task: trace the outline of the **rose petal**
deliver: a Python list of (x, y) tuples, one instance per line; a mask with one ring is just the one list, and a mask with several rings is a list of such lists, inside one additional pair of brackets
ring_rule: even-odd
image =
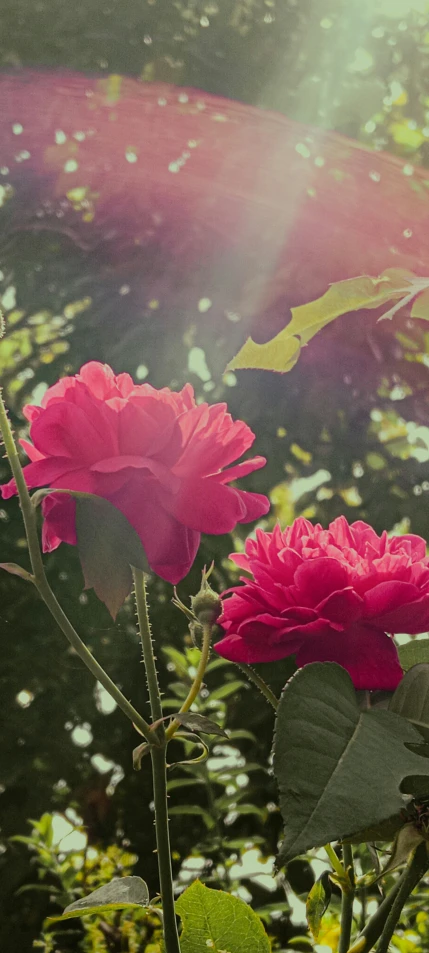
[(317, 557), (303, 562), (295, 572), (294, 583), (302, 598), (304, 604), (315, 606), (334, 592), (348, 586), (349, 580), (347, 570), (335, 559), (328, 557)]
[(115, 448), (113, 420), (110, 428), (105, 426), (102, 435), (98, 430), (95, 422), (97, 418), (97, 405), (89, 406), (90, 417), (80, 408), (70, 403), (64, 401), (54, 403), (48, 406), (42, 415), (31, 426), (31, 436), (35, 447), (46, 456), (57, 456), (69, 457), (82, 463), (90, 463), (102, 458), (111, 456), (115, 454)]
[(303, 641), (296, 657), (297, 666), (303, 666), (312, 662), (336, 662), (348, 671), (356, 688), (362, 690), (377, 690), (394, 691), (403, 677), (403, 673), (393, 641), (381, 630), (368, 626), (356, 624), (342, 634), (325, 632), (322, 638), (307, 639)]
[(322, 616), (332, 622), (350, 625), (362, 616), (363, 604), (363, 599), (350, 587), (333, 593), (317, 605), (316, 610)]

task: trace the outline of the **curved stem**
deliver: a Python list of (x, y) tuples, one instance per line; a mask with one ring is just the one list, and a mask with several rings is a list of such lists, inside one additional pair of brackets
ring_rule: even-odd
[(136, 604), (152, 717), (153, 722), (160, 722), (156, 729), (158, 740), (158, 746), (151, 746), (150, 752), (152, 761), (157, 853), (161, 896), (163, 911), (163, 926), (165, 946), (165, 953), (180, 953), (180, 949), (174, 905), (174, 899), (169, 828), (166, 769), (166, 755), (167, 741), (163, 721), (161, 697), (158, 683), (147, 602), (145, 578), (141, 570), (133, 568)]
[(400, 919), (403, 908), (408, 898), (423, 876), (429, 865), (429, 860), (426, 842), (424, 842), (417, 847), (409, 864), (408, 864), (400, 887), (389, 912), (377, 948), (377, 953), (388, 953), (389, 945), (395, 929)]
[(138, 728), (149, 743), (154, 743), (154, 735), (149, 725), (145, 720), (126, 698), (101, 666), (93, 657), (90, 651), (80, 638), (59, 604), (50, 586), (45, 573), (38, 535), (36, 515), (26, 483), (4, 403), (0, 392), (0, 431), (3, 437), (6, 452), (16, 484), (25, 528), (31, 565), (33, 573), (31, 579), (50, 612), (76, 653), (95, 677), (112, 697), (123, 712)]
[[(180, 713), (187, 712), (197, 697), (200, 691), (209, 658), (212, 634), (212, 625), (205, 623), (203, 626), (203, 637), (202, 641), (201, 654), (196, 674), (187, 696), (180, 709)], [(179, 721), (174, 720), (169, 726), (165, 733), (166, 739), (169, 740), (181, 726)]]
[(262, 677), (249, 665), (245, 663), (235, 663), (238, 667), (260, 691), (275, 711), (278, 709), (279, 701)]
[(349, 947), (353, 920), (354, 882), (353, 859), (351, 844), (343, 844), (343, 866), (347, 875), (347, 880), (342, 887), (341, 918), (341, 926), (340, 939), (338, 949), (338, 953), (347, 953)]

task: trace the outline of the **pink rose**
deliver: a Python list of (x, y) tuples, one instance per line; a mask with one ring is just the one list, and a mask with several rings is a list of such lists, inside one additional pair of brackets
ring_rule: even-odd
[[(166, 388), (158, 390), (148, 384), (136, 385), (128, 374), (115, 375), (109, 366), (90, 361), (76, 376), (64, 378), (46, 391), (41, 406), (26, 405), (23, 412), (29, 421), (32, 444), (21, 441), (31, 461), (24, 471), (28, 487), (52, 487), (89, 492), (105, 498), (122, 511), (139, 535), (151, 569), (169, 582), (176, 583), (185, 576), (194, 561), (202, 533), (219, 534), (230, 532), (236, 525), (257, 519), (269, 510), (269, 501), (265, 496), (236, 489), (227, 484), (265, 465), (265, 458), (258, 456), (223, 470), (253, 444), (254, 434), (243, 421), (232, 421), (225, 404), (196, 404), (192, 387), (188, 384), (178, 393)], [(52, 551), (62, 542), (76, 544), (75, 501), (66, 495), (48, 497), (44, 502), (43, 550)], [(16, 494), (16, 483), (12, 480), (1, 488), (3, 499)]]
[(218, 620), (227, 634), (216, 646), (217, 653), (232, 661), (250, 663), (274, 661), (295, 654), (298, 667), (316, 661), (335, 661), (348, 671), (357, 689), (394, 690), (403, 675), (392, 635), (396, 633), (418, 634), (429, 629), (429, 561), (424, 540), (414, 534), (389, 538), (385, 532), (380, 536), (366, 523), (358, 521), (349, 526), (345, 518), (340, 516), (325, 530), (301, 517), (283, 532), (278, 525), (271, 534), (257, 530), (256, 539), (247, 540), (245, 554), (234, 554), (230, 557), (243, 569), (251, 573), (253, 578), (241, 578), (244, 585), (231, 589), (232, 595), (224, 599), (223, 614)]

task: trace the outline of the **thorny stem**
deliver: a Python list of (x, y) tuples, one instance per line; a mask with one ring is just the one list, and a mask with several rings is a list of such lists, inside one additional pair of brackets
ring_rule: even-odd
[(150, 744), (154, 742), (154, 736), (149, 725), (139, 713), (125, 697), (98, 662), (94, 658), (75, 630), (59, 604), (50, 586), (45, 573), (38, 537), (36, 515), (26, 483), (3, 400), (0, 391), (0, 431), (2, 435), (6, 452), (16, 484), (25, 528), (31, 565), (33, 574), (31, 579), (50, 612), (76, 653), (95, 677), (103, 686), (124, 713), (137, 727)]
[(275, 711), (278, 709), (279, 701), (262, 677), (249, 665), (245, 663), (235, 663), (238, 667), (260, 691)]
[[(197, 671), (187, 696), (180, 709), (180, 713), (187, 712), (197, 697), (200, 691), (209, 658), (212, 634), (212, 625), (205, 623), (203, 626), (203, 633), (201, 653)], [(167, 741), (171, 739), (175, 733), (181, 726), (179, 721), (173, 720), (166, 731), (165, 734)]]
[(395, 929), (400, 919), (403, 908), (408, 898), (423, 876), (427, 869), (429, 864), (427, 846), (424, 841), (416, 849), (404, 873), (403, 880), (389, 912), (384, 927), (377, 949), (377, 953), (388, 953), (389, 945)]
[(160, 889), (163, 911), (163, 926), (165, 946), (165, 953), (180, 953), (180, 947), (175, 913), (169, 829), (166, 769), (166, 751), (168, 742), (164, 728), (161, 698), (155, 663), (146, 593), (145, 574), (140, 570), (133, 567), (137, 613), (151, 709), (152, 720), (159, 723), (156, 729), (158, 743), (150, 748), (152, 762), (156, 836)]
[(349, 948), (351, 933), (353, 922), (353, 905), (355, 889), (354, 881), (353, 858), (351, 845), (343, 844), (343, 864), (347, 877), (346, 881), (341, 886), (342, 893), (341, 910), (341, 926), (340, 939), (338, 949), (338, 953), (347, 953)]
[[(387, 924), (390, 917), (390, 923), (389, 927), (390, 937), (384, 949), (387, 950), (391, 937), (399, 919), (403, 907), (408, 897), (423, 875), (428, 865), (428, 860), (426, 844), (424, 843), (417, 848), (411, 863), (404, 871), (372, 916), (367, 922), (362, 932), (357, 938), (349, 949), (347, 953), (369, 953), (379, 938), (387, 935)], [(397, 902), (401, 893), (400, 910)], [(393, 924), (393, 908), (395, 908), (395, 921)], [(411, 869), (413, 873), (413, 878), (410, 877)], [(380, 953), (380, 945), (376, 952)]]

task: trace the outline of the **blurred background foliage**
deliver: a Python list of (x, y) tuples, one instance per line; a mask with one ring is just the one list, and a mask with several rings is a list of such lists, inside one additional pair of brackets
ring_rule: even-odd
[[(177, 312), (159, 300), (156, 315), (143, 313), (132, 293), (119, 297), (120, 276), (100, 266), (96, 256), (51, 233), (9, 235), (5, 208), (0, 208), (0, 298), (9, 329), (0, 346), (0, 364), (17, 436), (25, 432), (19, 408), (27, 400), (39, 401), (45, 387), (91, 358), (103, 360), (157, 386), (179, 386), (190, 379), (200, 399), (227, 400), (232, 414), (246, 420), (256, 433), (256, 452), (267, 455), (268, 467), (247, 479), (247, 488), (270, 493), (273, 505), (267, 528), (278, 518), (284, 526), (300, 513), (325, 524), (340, 514), (370, 522), (375, 528), (418, 533), (429, 539), (429, 446), (428, 401), (429, 334), (424, 323), (403, 318), (377, 329), (373, 314), (341, 320), (318, 336), (290, 375), (222, 373), (238, 339), (233, 319), (218, 325), (202, 307)], [(65, 68), (91, 73), (125, 73), (144, 80), (186, 85), (278, 111), (294, 119), (345, 133), (372, 150), (387, 150), (416, 164), (429, 165), (429, 2), (423, 0), (93, 0), (0, 0), (0, 68), (9, 74), (23, 67)], [(131, 753), (139, 738), (62, 641), (45, 608), (19, 579), (0, 575), (1, 691), (4, 726), (0, 756), (2, 948), (10, 953), (29, 951), (45, 916), (71, 900), (82, 887), (106, 882), (113, 872), (135, 870), (157, 889), (150, 774), (144, 762), (140, 774), (131, 770)], [(194, 769), (178, 768), (171, 775), (171, 830), (176, 874), (182, 886), (195, 877), (236, 890), (263, 914), (277, 949), (308, 950), (302, 901), (320, 870), (320, 859), (291, 863), (287, 891), (270, 877), (280, 827), (274, 782), (267, 771), (273, 715), (233, 666), (213, 660), (199, 707), (230, 730), (229, 744), (211, 743), (210, 760)], [(48, 575), (61, 603), (92, 650), (135, 705), (147, 705), (132, 603), (125, 604), (115, 625), (91, 592), (84, 593), (76, 552), (65, 545), (47, 559)], [(175, 709), (195, 661), (184, 619), (171, 605), (171, 587), (153, 578), (149, 595), (167, 711)], [(111, 923), (75, 926), (41, 942), (46, 950), (120, 950), (158, 952), (157, 922), (138, 930), (123, 913)], [(183, 600), (198, 589), (201, 565), (215, 558), (215, 584), (223, 589), (237, 577), (227, 553), (244, 545), (244, 527), (235, 536), (204, 539), (195, 568), (178, 589)], [(27, 559), (18, 505), (13, 500), (0, 510), (2, 561)], [(415, 909), (396, 943), (401, 952), (427, 948), (428, 915)], [(335, 949), (338, 936), (336, 915), (326, 917), (317, 949)], [(268, 674), (278, 690), (292, 669), (286, 663)], [(0, 463), (1, 481), (8, 478), (7, 463)], [(31, 836), (26, 846), (10, 837)]]

